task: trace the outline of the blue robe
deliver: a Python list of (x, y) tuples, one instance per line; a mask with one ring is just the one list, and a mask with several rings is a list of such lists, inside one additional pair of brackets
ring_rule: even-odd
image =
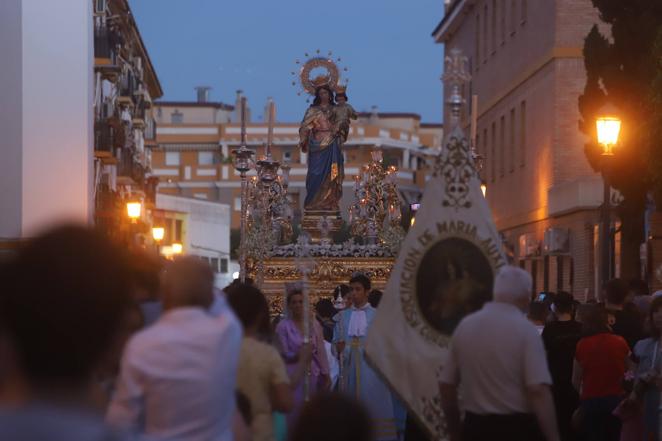
[[(345, 341), (343, 373), (343, 383), (340, 389), (345, 393), (360, 400), (369, 412), (374, 425), (375, 439), (379, 441), (398, 440), (394, 410), (394, 400), (390, 389), (381, 380), (365, 360), (365, 337), (347, 337), (350, 318), (353, 308), (349, 308), (340, 312), (336, 317), (336, 324), (333, 341), (334, 344), (341, 341)], [(376, 312), (373, 307), (369, 306), (365, 310), (369, 329)]]
[(339, 211), (339, 202), (342, 196), (342, 184), (344, 177), (344, 166), (340, 143), (340, 137), (333, 129), (335, 122), (334, 106), (324, 108), (317, 106), (311, 106), (307, 110), (299, 130), (300, 136), (300, 144), (308, 149), (308, 170), (306, 178), (306, 197), (304, 203), (304, 209), (308, 211)]
[(323, 147), (321, 143), (311, 139), (308, 144), (308, 150), (309, 154), (308, 163), (308, 170), (306, 178), (306, 197), (303, 206), (309, 209), (337, 210), (339, 201), (342, 195), (342, 183), (344, 176), (344, 161), (337, 137), (328, 146)]

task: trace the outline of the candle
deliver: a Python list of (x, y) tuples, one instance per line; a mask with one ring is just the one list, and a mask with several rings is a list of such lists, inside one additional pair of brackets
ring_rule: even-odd
[(240, 113), (241, 121), (241, 143), (242, 145), (246, 145), (246, 97), (241, 97), (241, 115)]
[(275, 114), (274, 102), (270, 100), (269, 104), (268, 115), (268, 134), (267, 141), (266, 154), (269, 159), (271, 158), (271, 147), (273, 143), (273, 128), (274, 124)]

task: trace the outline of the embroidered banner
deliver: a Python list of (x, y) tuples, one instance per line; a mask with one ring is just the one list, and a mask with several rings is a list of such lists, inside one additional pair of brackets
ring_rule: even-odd
[(479, 308), (492, 297), (493, 280), (497, 269), (506, 264), (499, 235), (492, 220), (490, 211), (480, 189), (480, 180), (474, 166), (469, 145), (461, 130), (456, 127), (447, 138), (444, 148), (436, 163), (433, 177), (428, 181), (414, 225), (410, 230), (403, 244), (367, 338), (366, 354), (370, 363), (384, 378), (414, 416), (434, 440), (446, 440), (446, 429), (440, 401), (438, 378), (447, 356), (447, 346), (453, 331), (463, 317)]

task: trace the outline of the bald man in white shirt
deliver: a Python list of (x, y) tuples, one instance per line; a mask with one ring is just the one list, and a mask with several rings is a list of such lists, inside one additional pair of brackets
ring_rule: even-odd
[(222, 317), (214, 317), (207, 311), (213, 300), (213, 274), (208, 266), (198, 259), (192, 257), (178, 259), (167, 270), (163, 278), (163, 299), (164, 313), (154, 325), (137, 334), (129, 341), (123, 357), (121, 371), (116, 394), (112, 400), (107, 415), (108, 422), (120, 426), (133, 427), (155, 439), (175, 439), (179, 441), (232, 441), (232, 421), (235, 409), (235, 395), (236, 373), (242, 332), (232, 320)]
[[(442, 373), (440, 388), (443, 408), (447, 421), (451, 441), (481, 441), (485, 440), (534, 441), (545, 439), (549, 441), (559, 441), (559, 436), (550, 387), (552, 382), (548, 368), (543, 343), (536, 328), (525, 316), (532, 290), (531, 276), (524, 270), (510, 265), (500, 269), (494, 282), (494, 301), (486, 303), (482, 309), (464, 318), (454, 332), (449, 350), (449, 356)], [(460, 408), (458, 402), (458, 386), (462, 389), (462, 401), (465, 413), (465, 420), (460, 425)]]

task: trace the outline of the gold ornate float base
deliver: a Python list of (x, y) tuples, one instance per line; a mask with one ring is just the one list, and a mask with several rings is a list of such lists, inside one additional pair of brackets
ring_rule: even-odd
[[(314, 261), (314, 267), (308, 278), (308, 290), (312, 306), (321, 298), (331, 298), (335, 287), (343, 283), (347, 284), (354, 273), (363, 273), (371, 279), (373, 289), (378, 289), (383, 291), (390, 276), (394, 261), (393, 257), (328, 257), (311, 257)], [(285, 283), (302, 281), (302, 276), (297, 267), (295, 257), (273, 257), (264, 262), (262, 290), (268, 298), (272, 313), (283, 311), (284, 301)]]

